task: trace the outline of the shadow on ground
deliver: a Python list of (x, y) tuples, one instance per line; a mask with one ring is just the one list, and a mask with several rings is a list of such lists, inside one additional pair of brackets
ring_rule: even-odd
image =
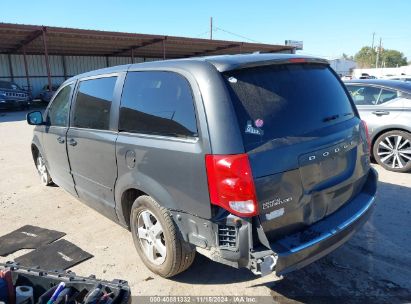
[(226, 284), (237, 283), (241, 282), (248, 281), (255, 279), (255, 275), (247, 269), (237, 269), (215, 262), (204, 256), (198, 253), (192, 266), (186, 271), (180, 274), (173, 278), (173, 280), (180, 282), (203, 285), (210, 284)]
[[(309, 303), (401, 303), (411, 300), (411, 239), (410, 227), (411, 207), (411, 188), (388, 183), (380, 182), (378, 196), (375, 210), (369, 222), (347, 243), (329, 255), (313, 264), (285, 276), (282, 280), (269, 282), (262, 285), (271, 289), (271, 293), (274, 299), (280, 302), (287, 300), (294, 300)], [(249, 271), (244, 269), (238, 270), (216, 263), (198, 254), (192, 268), (172, 279), (192, 284), (223, 284), (250, 281), (256, 277)]]
[(19, 110), (21, 111), (11, 109), (9, 110), (0, 110), (0, 123), (7, 122), (21, 121), (25, 121), (27, 113), (31, 112), (32, 111), (38, 110), (43, 112), (45, 108), (46, 107), (42, 104), (38, 105), (34, 105), (29, 108), (31, 109), (25, 110)]

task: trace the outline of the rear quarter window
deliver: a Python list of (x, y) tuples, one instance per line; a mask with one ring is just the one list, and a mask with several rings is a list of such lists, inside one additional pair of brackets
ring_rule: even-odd
[(197, 136), (197, 129), (194, 103), (191, 88), (187, 80), (182, 76), (174, 72), (156, 71), (150, 71), (146, 72), (129, 72), (126, 77), (121, 100), (119, 124), (119, 131), (176, 137), (193, 137)]
[(352, 118), (355, 114), (351, 103), (341, 83), (326, 65), (314, 64), (289, 64), (287, 65), (277, 65), (238, 70), (225, 73), (224, 77), (233, 103), (243, 137), (245, 148), (249, 150), (268, 141), (279, 138), (301, 136), (342, 121)]

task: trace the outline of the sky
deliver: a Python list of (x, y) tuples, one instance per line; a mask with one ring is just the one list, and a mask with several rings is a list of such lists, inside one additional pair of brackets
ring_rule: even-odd
[(213, 38), (216, 39), (275, 44), (284, 44), (285, 40), (301, 40), (304, 44), (303, 54), (319, 56), (329, 59), (340, 57), (344, 53), (352, 56), (363, 46), (371, 46), (374, 32), (376, 45), (381, 37), (383, 47), (400, 51), (411, 61), (411, 0), (346, 0), (342, 1), (310, 0), (235, 1), (223, 0), (195, 1), (171, 0), (141, 1), (137, 0), (109, 1), (79, 0), (61, 1), (37, 1), (15, 0), (2, 5), (0, 22), (81, 28), (114, 31), (181, 36), (200, 38), (209, 38), (211, 15), (213, 19)]

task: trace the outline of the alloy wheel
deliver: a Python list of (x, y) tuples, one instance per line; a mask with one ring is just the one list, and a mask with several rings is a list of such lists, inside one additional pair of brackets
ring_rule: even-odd
[(167, 252), (166, 247), (164, 233), (163, 228), (160, 222), (153, 213), (148, 210), (143, 210), (138, 217), (137, 233), (141, 247), (142, 247), (143, 251), (150, 262), (156, 265), (161, 265), (165, 261)]
[(49, 181), (48, 178), (48, 174), (46, 166), (44, 161), (42, 157), (40, 156), (38, 156), (37, 161), (37, 169), (40, 176), (41, 182), (45, 185), (47, 185)]
[(406, 138), (400, 135), (389, 135), (379, 142), (378, 147), (377, 153), (380, 160), (383, 163), (387, 166), (393, 169), (401, 169), (405, 167), (411, 160), (411, 142)]

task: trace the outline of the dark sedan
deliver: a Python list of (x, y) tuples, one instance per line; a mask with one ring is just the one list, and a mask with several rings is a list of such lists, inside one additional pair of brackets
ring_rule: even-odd
[(361, 118), (367, 122), (371, 139), (371, 151), (374, 158), (379, 164), (390, 171), (405, 172), (411, 171), (411, 83), (392, 80), (369, 79), (365, 80), (354, 80), (346, 81), (345, 83), (359, 111)]
[(50, 90), (48, 85), (45, 85), (42, 90), (39, 94), (39, 98), (40, 98), (42, 102), (49, 103), (51, 99), (57, 90), (58, 90), (59, 86), (60, 85), (52, 85), (51, 90)]

